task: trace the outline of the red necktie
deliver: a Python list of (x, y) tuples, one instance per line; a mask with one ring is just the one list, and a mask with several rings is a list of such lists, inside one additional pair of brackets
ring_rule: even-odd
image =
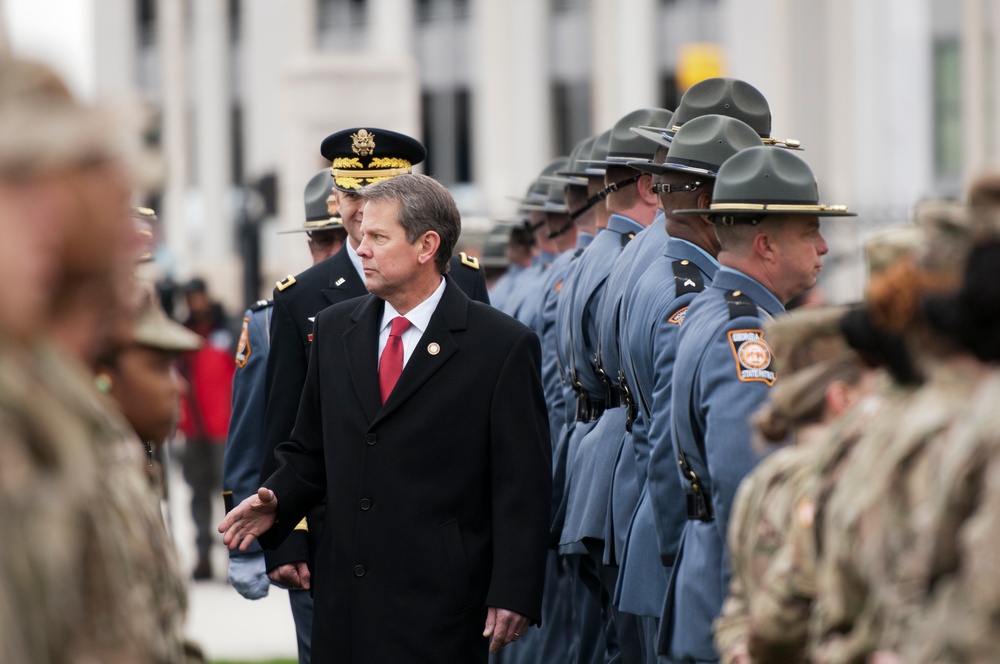
[(396, 317), (391, 322), (390, 332), (380, 360), (379, 369), (379, 385), (383, 404), (385, 402), (398, 380), (402, 371), (404, 354), (401, 336), (410, 326), (411, 322), (403, 317)]

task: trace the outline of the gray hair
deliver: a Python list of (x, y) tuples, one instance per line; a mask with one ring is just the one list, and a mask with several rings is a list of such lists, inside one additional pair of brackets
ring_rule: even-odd
[(358, 191), (357, 195), (365, 202), (375, 202), (398, 201), (400, 205), (397, 221), (403, 227), (407, 241), (412, 244), (426, 232), (433, 231), (440, 237), (441, 243), (435, 256), (435, 263), (442, 275), (448, 271), (451, 256), (461, 231), (461, 217), (454, 199), (445, 187), (429, 176), (417, 174), (402, 174), (370, 185)]

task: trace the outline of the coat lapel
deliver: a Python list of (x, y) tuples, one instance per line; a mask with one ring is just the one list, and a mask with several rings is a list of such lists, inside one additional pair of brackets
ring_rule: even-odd
[(373, 296), (364, 298), (351, 314), (351, 318), (356, 323), (343, 334), (344, 349), (351, 378), (353, 382), (360, 402), (367, 418), (371, 422), (375, 418), (382, 406), (377, 374), (378, 358), (378, 327), (383, 309), (383, 301)]
[(346, 240), (343, 246), (330, 260), (330, 276), (328, 286), (322, 289), (322, 293), (332, 305), (351, 298), (363, 295), (367, 292), (364, 284), (353, 265), (348, 254), (349, 249)]
[[(386, 402), (378, 413), (373, 424), (375, 424), (401, 405), (442, 367), (459, 349), (459, 345), (451, 332), (465, 329), (469, 299), (455, 284), (449, 276), (444, 294), (425, 331), (404, 368), (397, 383)], [(437, 347), (431, 348), (434, 343)]]

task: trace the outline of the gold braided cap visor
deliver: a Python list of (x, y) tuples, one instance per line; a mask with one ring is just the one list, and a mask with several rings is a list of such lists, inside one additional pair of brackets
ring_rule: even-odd
[(390, 157), (374, 158), (366, 165), (362, 164), (360, 158), (337, 158), (332, 161), (331, 173), (337, 186), (343, 189), (360, 189), (369, 184), (400, 175), (412, 173), (412, 164), (408, 160)]

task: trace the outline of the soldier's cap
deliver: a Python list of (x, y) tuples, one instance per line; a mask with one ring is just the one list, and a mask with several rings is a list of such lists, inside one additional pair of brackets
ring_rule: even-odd
[(923, 199), (917, 203), (914, 209), (915, 224), (923, 233), (923, 243), (917, 250), (914, 257), (917, 265), (924, 273), (938, 275), (937, 284), (943, 289), (957, 287), (964, 269), (967, 257), (976, 240), (976, 230), (968, 207), (954, 200), (944, 199)]
[[(605, 165), (611, 140), (612, 129), (608, 129), (592, 139), (589, 145), (589, 153), (582, 148), (574, 163), (572, 156), (569, 164), (562, 170), (557, 172), (557, 175), (572, 178), (579, 178), (587, 180), (591, 178), (598, 178), (603, 179), (606, 170)], [(584, 143), (590, 139), (585, 139)]]
[(674, 113), (668, 110), (659, 108), (644, 108), (632, 111), (618, 120), (612, 128), (606, 156), (602, 160), (599, 155), (581, 162), (584, 166), (599, 165), (624, 165), (630, 161), (644, 161), (651, 162), (657, 149), (647, 140), (631, 131), (632, 126), (669, 126)]
[(132, 343), (151, 348), (171, 352), (178, 352), (198, 350), (203, 344), (203, 338), (199, 335), (169, 318), (163, 309), (154, 293), (150, 289), (143, 293), (139, 311), (133, 331)]
[(331, 134), (323, 140), (320, 150), (323, 156), (332, 162), (330, 171), (333, 176), (333, 185), (339, 190), (348, 193), (359, 190), (370, 184), (399, 175), (411, 173), (413, 166), (423, 161), (427, 155), (426, 149), (419, 141), (403, 134), (385, 129), (356, 127)]
[(122, 118), (113, 115), (109, 110), (88, 106), (77, 101), (59, 76), (45, 64), (9, 57), (0, 58), (0, 170), (16, 175), (25, 175), (42, 170), (77, 164), (83, 164), (121, 156), (125, 152), (118, 126)]
[(710, 114), (724, 115), (743, 121), (755, 131), (765, 144), (794, 149), (800, 149), (800, 142), (793, 139), (777, 139), (771, 137), (771, 114), (768, 102), (762, 93), (752, 85), (739, 79), (718, 77), (703, 80), (689, 88), (682, 97), (674, 114), (672, 122), (669, 126), (661, 125), (633, 128), (634, 132), (660, 145), (668, 146), (681, 127), (695, 118)]
[(885, 269), (901, 258), (913, 258), (924, 244), (924, 229), (911, 225), (893, 227), (875, 232), (867, 236), (863, 241), (868, 277), (870, 278), (882, 273)]
[(304, 191), (305, 221), (302, 227), (289, 230), (279, 231), (279, 234), (326, 231), (345, 228), (339, 211), (331, 215), (328, 199), (332, 191), (333, 179), (328, 169), (323, 169), (315, 174), (308, 182)]
[(709, 114), (692, 120), (681, 127), (670, 146), (664, 163), (660, 164), (649, 162), (628, 162), (629, 166), (646, 173), (659, 174), (676, 171), (714, 178), (722, 164), (729, 158), (741, 150), (763, 144), (757, 133), (748, 125), (737, 119), (720, 115)]
[(708, 211), (701, 209), (676, 210), (673, 214), (708, 214), (714, 223), (725, 225), (746, 224), (756, 225), (766, 216), (806, 215), (825, 217), (838, 217), (857, 216), (845, 206), (820, 204), (816, 178), (806, 162), (791, 151), (772, 148), (766, 145), (748, 148), (737, 153), (724, 162), (717, 173), (712, 202)]
[(841, 321), (847, 312), (846, 307), (815, 307), (795, 310), (769, 323), (764, 331), (773, 353), (773, 367), (779, 379), (769, 395), (769, 400), (774, 409), (793, 417), (801, 416), (822, 400), (822, 396), (830, 382), (843, 377), (845, 369), (856, 366), (857, 354), (848, 344), (841, 327)]
[(970, 186), (968, 196), (969, 220), (977, 242), (991, 241), (995, 242), (1000, 236), (1000, 173), (984, 173), (975, 178)]

